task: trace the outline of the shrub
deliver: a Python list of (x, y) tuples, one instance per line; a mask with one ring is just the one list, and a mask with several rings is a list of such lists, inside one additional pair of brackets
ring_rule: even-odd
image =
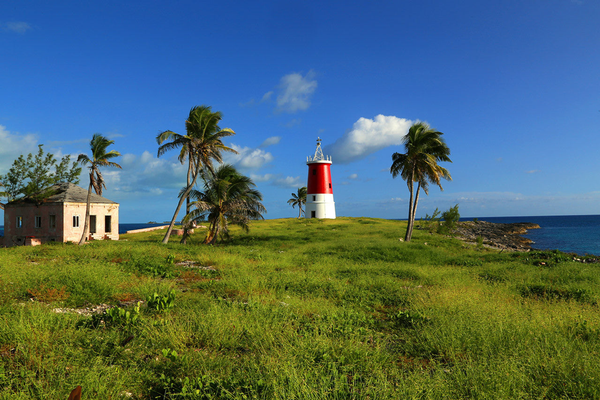
[(168, 311), (174, 307), (175, 295), (175, 291), (171, 290), (168, 294), (161, 295), (155, 292), (150, 296), (147, 299), (148, 308), (156, 311), (161, 312)]

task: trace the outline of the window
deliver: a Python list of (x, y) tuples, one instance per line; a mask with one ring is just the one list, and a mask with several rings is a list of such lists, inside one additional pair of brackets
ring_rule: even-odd
[(330, 182), (329, 184), (329, 188), (331, 189), (332, 188), (332, 184)]
[(316, 211), (311, 211), (311, 218), (316, 218)]
[(312, 198), (313, 201), (316, 201), (316, 196), (313, 195)]
[(49, 218), (49, 228), (51, 229), (55, 229), (56, 227), (56, 215), (50, 215)]
[(110, 233), (111, 231), (111, 217), (110, 215), (106, 215), (105, 218), (105, 231), (106, 233)]
[(23, 217), (21, 216), (17, 216), (16, 221), (16, 227), (18, 228), (22, 228), (23, 226)]
[(313, 175), (316, 175), (316, 169), (311, 170), (313, 171)]
[(79, 216), (73, 216), (73, 227), (79, 227)]
[(35, 216), (35, 228), (41, 228), (41, 216)]
[(96, 215), (90, 215), (89, 226), (90, 224), (90, 233), (93, 234), (97, 232), (96, 227)]

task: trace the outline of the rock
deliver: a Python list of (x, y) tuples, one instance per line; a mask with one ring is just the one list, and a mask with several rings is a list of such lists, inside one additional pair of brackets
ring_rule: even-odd
[(483, 239), (484, 244), (503, 249), (507, 249), (519, 251), (529, 251), (533, 242), (529, 239), (521, 236), (527, 233), (527, 229), (539, 229), (540, 225), (531, 223), (511, 223), (507, 224), (497, 223), (492, 223), (484, 221), (475, 222), (471, 221), (467, 221), (458, 223), (454, 233), (466, 240), (476, 242), (479, 236)]

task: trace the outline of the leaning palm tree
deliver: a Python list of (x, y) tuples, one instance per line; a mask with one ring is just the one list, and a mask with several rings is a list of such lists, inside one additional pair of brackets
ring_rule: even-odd
[(298, 218), (301, 218), (303, 211), (302, 206), (306, 203), (307, 193), (307, 187), (301, 187), (303, 188), (298, 188), (297, 194), (295, 193), (291, 193), (292, 197), (292, 198), (288, 200), (288, 204), (292, 205), (293, 209), (296, 205), (299, 207), (299, 214)]
[[(189, 195), (193, 188), (201, 171), (204, 167), (209, 173), (213, 174), (212, 161), (222, 163), (221, 151), (237, 152), (223, 144), (222, 138), (236, 134), (233, 130), (227, 128), (221, 129), (218, 125), (223, 115), (219, 112), (212, 112), (210, 106), (195, 106), (190, 110), (188, 118), (185, 123), (186, 129), (186, 135), (181, 135), (171, 131), (165, 131), (157, 136), (157, 141), (160, 146), (158, 150), (158, 157), (171, 149), (181, 148), (178, 158), (181, 163), (188, 162), (187, 184), (180, 193), (178, 204), (168, 229), (161, 243), (167, 244), (175, 222), (184, 200), (188, 202), (186, 213), (190, 213), (189, 200)], [(187, 225), (183, 225), (187, 230)]]
[[(452, 179), (448, 171), (436, 163), (441, 161), (452, 162), (449, 157), (450, 151), (442, 137), (443, 133), (436, 131), (423, 121), (413, 124), (403, 139), (406, 153), (396, 153), (392, 155), (393, 162), (390, 171), (394, 178), (399, 175), (406, 181), (410, 193), (408, 222), (405, 241), (411, 240), (420, 188), (428, 195), (428, 183), (435, 183), (442, 191), (441, 178), (448, 180)], [(417, 185), (416, 194), (414, 188), (415, 182)]]
[(262, 196), (260, 192), (254, 189), (255, 185), (251, 179), (241, 174), (232, 166), (228, 164), (223, 164), (212, 174), (207, 173), (203, 192), (195, 190), (191, 192), (191, 197), (196, 200), (192, 202), (192, 211), (186, 215), (183, 222), (202, 221), (205, 217), (209, 223), (209, 229), (204, 244), (215, 244), (218, 238), (229, 238), (229, 224), (240, 225), (247, 233), (250, 220), (264, 219), (262, 215), (266, 210), (261, 202)]
[(106, 138), (100, 134), (96, 133), (90, 142), (92, 157), (90, 158), (85, 154), (79, 154), (77, 161), (83, 165), (89, 165), (90, 175), (90, 180), (87, 197), (85, 221), (83, 233), (78, 245), (83, 245), (88, 234), (90, 214), (90, 206), (92, 187), (97, 195), (102, 195), (103, 188), (107, 188), (99, 168), (109, 166), (121, 168), (120, 165), (110, 160), (121, 155), (118, 151), (112, 150), (107, 153), (106, 148), (115, 142)]

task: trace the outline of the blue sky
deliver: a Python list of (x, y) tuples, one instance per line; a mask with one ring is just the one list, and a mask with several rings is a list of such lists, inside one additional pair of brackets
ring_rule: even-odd
[[(306, 185), (306, 157), (314, 153), (317, 136), (322, 138), (325, 153), (333, 157), (332, 173), (337, 216), (407, 218), (408, 192), (405, 182), (390, 176), (391, 154), (404, 151), (399, 142), (412, 122), (425, 121), (444, 134), (454, 163), (445, 165), (454, 181), (443, 183), (444, 191), (432, 186), (429, 196), (421, 198), (416, 217), (458, 204), (462, 217), (600, 214), (600, 28), (600, 2), (593, 0), (387, 1), (349, 2), (261, 1), (54, 1), (4, 0), (0, 4), (0, 174), (5, 173), (17, 155), (34, 151), (39, 142), (56, 155), (89, 153), (89, 141), (96, 131), (116, 141), (112, 148), (121, 152), (122, 171), (104, 169), (108, 188), (104, 196), (121, 203), (121, 222), (163, 221), (170, 219), (176, 205), (176, 194), (185, 182), (185, 168), (177, 163), (175, 152), (157, 158), (156, 134), (168, 129), (184, 134), (184, 122), (191, 107), (205, 104), (224, 114), (221, 126), (233, 129), (237, 134), (225, 143), (238, 150), (240, 155), (226, 158), (254, 180), (263, 195), (268, 218), (294, 217), (298, 214), (286, 202), (297, 188)], [(87, 187), (87, 176), (82, 173), (81, 186)]]

